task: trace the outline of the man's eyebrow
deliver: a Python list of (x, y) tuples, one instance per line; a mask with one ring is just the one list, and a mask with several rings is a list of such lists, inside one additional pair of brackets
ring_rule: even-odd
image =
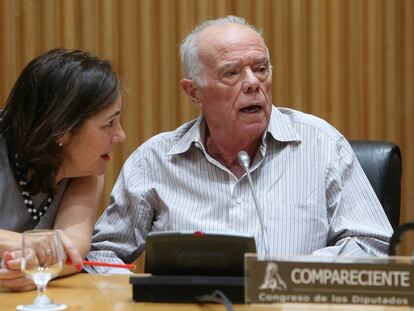
[(229, 62), (231, 63), (226, 63), (222, 65), (219, 66), (219, 70), (220, 72), (224, 72), (230, 69), (232, 69), (236, 67), (241, 63), (239, 62)]
[(268, 57), (264, 56), (265, 57), (256, 58), (254, 61), (254, 63), (259, 64), (264, 64), (268, 65), (269, 64), (269, 60)]

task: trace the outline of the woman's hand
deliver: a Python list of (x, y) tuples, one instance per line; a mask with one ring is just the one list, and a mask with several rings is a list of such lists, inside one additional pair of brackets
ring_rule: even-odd
[(73, 243), (66, 235), (62, 230), (56, 230), (60, 233), (62, 244), (64, 249), (64, 253), (65, 259), (64, 257), (64, 262), (66, 262), (68, 258), (69, 258), (71, 262), (76, 268), (79, 272), (81, 270), (83, 266), (82, 262), (82, 258), (78, 250), (74, 245)]
[[(21, 260), (22, 254), (20, 250), (10, 252), (8, 251), (3, 252), (2, 261), (2, 265), (0, 269), (0, 287), (5, 287), (13, 291), (25, 291), (35, 289), (36, 287), (33, 281), (27, 277), (25, 275), (21, 270)], [(56, 253), (46, 240), (40, 239), (29, 248), (30, 252), (26, 253), (26, 264), (30, 264), (31, 261), (40, 261), (46, 263), (50, 260), (52, 260)], [(82, 259), (77, 249), (72, 242), (61, 230), (56, 230), (60, 233), (63, 249), (63, 262), (65, 263), (69, 258), (78, 271), (82, 269)]]
[(31, 279), (27, 278), (20, 269), (21, 255), (21, 251), (16, 251), (12, 252), (4, 251), (2, 258), (2, 265), (0, 271), (0, 287), (5, 287), (13, 291), (25, 291), (35, 289), (36, 287), (34, 283)]
[[(56, 249), (57, 245), (49, 239), (44, 237), (39, 237), (39, 239), (33, 240), (30, 241), (30, 245), (26, 246), (32, 251), (26, 254), (25, 253), (26, 262), (30, 262), (34, 257), (37, 262), (43, 265), (48, 265), (57, 262), (57, 258), (58, 250)], [(71, 240), (63, 231), (58, 229), (56, 230), (59, 234), (63, 250), (62, 257), (63, 255), (62, 261), (64, 265), (70, 258), (71, 265), (75, 266), (77, 270), (81, 270), (82, 266), (82, 259), (80, 254), (78, 250), (74, 244)]]

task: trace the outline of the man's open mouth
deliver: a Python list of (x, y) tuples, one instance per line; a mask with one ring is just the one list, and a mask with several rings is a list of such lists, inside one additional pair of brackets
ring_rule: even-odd
[(259, 111), (263, 108), (261, 106), (257, 105), (253, 105), (240, 109), (241, 112), (252, 113), (254, 113)]

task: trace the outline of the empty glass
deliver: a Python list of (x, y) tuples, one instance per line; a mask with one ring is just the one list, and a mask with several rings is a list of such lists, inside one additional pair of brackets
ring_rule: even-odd
[(15, 308), (18, 310), (63, 310), (68, 307), (63, 304), (58, 304), (51, 301), (46, 295), (46, 288), (49, 281), (53, 278), (59, 275), (64, 263), (64, 253), (59, 232), (55, 230), (31, 230), (23, 233), (21, 256), (21, 269), (24, 274), (33, 280), (37, 287), (37, 296), (32, 304), (24, 305), (20, 305)]

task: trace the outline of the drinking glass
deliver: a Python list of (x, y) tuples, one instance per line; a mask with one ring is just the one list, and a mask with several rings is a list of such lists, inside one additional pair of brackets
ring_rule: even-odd
[(31, 230), (23, 233), (21, 256), (21, 269), (24, 274), (33, 280), (37, 287), (37, 296), (32, 304), (24, 305), (20, 305), (15, 308), (18, 310), (63, 310), (68, 307), (63, 304), (59, 304), (55, 303), (48, 298), (46, 294), (46, 288), (49, 280), (59, 275), (64, 263), (64, 253), (59, 232), (55, 230)]

